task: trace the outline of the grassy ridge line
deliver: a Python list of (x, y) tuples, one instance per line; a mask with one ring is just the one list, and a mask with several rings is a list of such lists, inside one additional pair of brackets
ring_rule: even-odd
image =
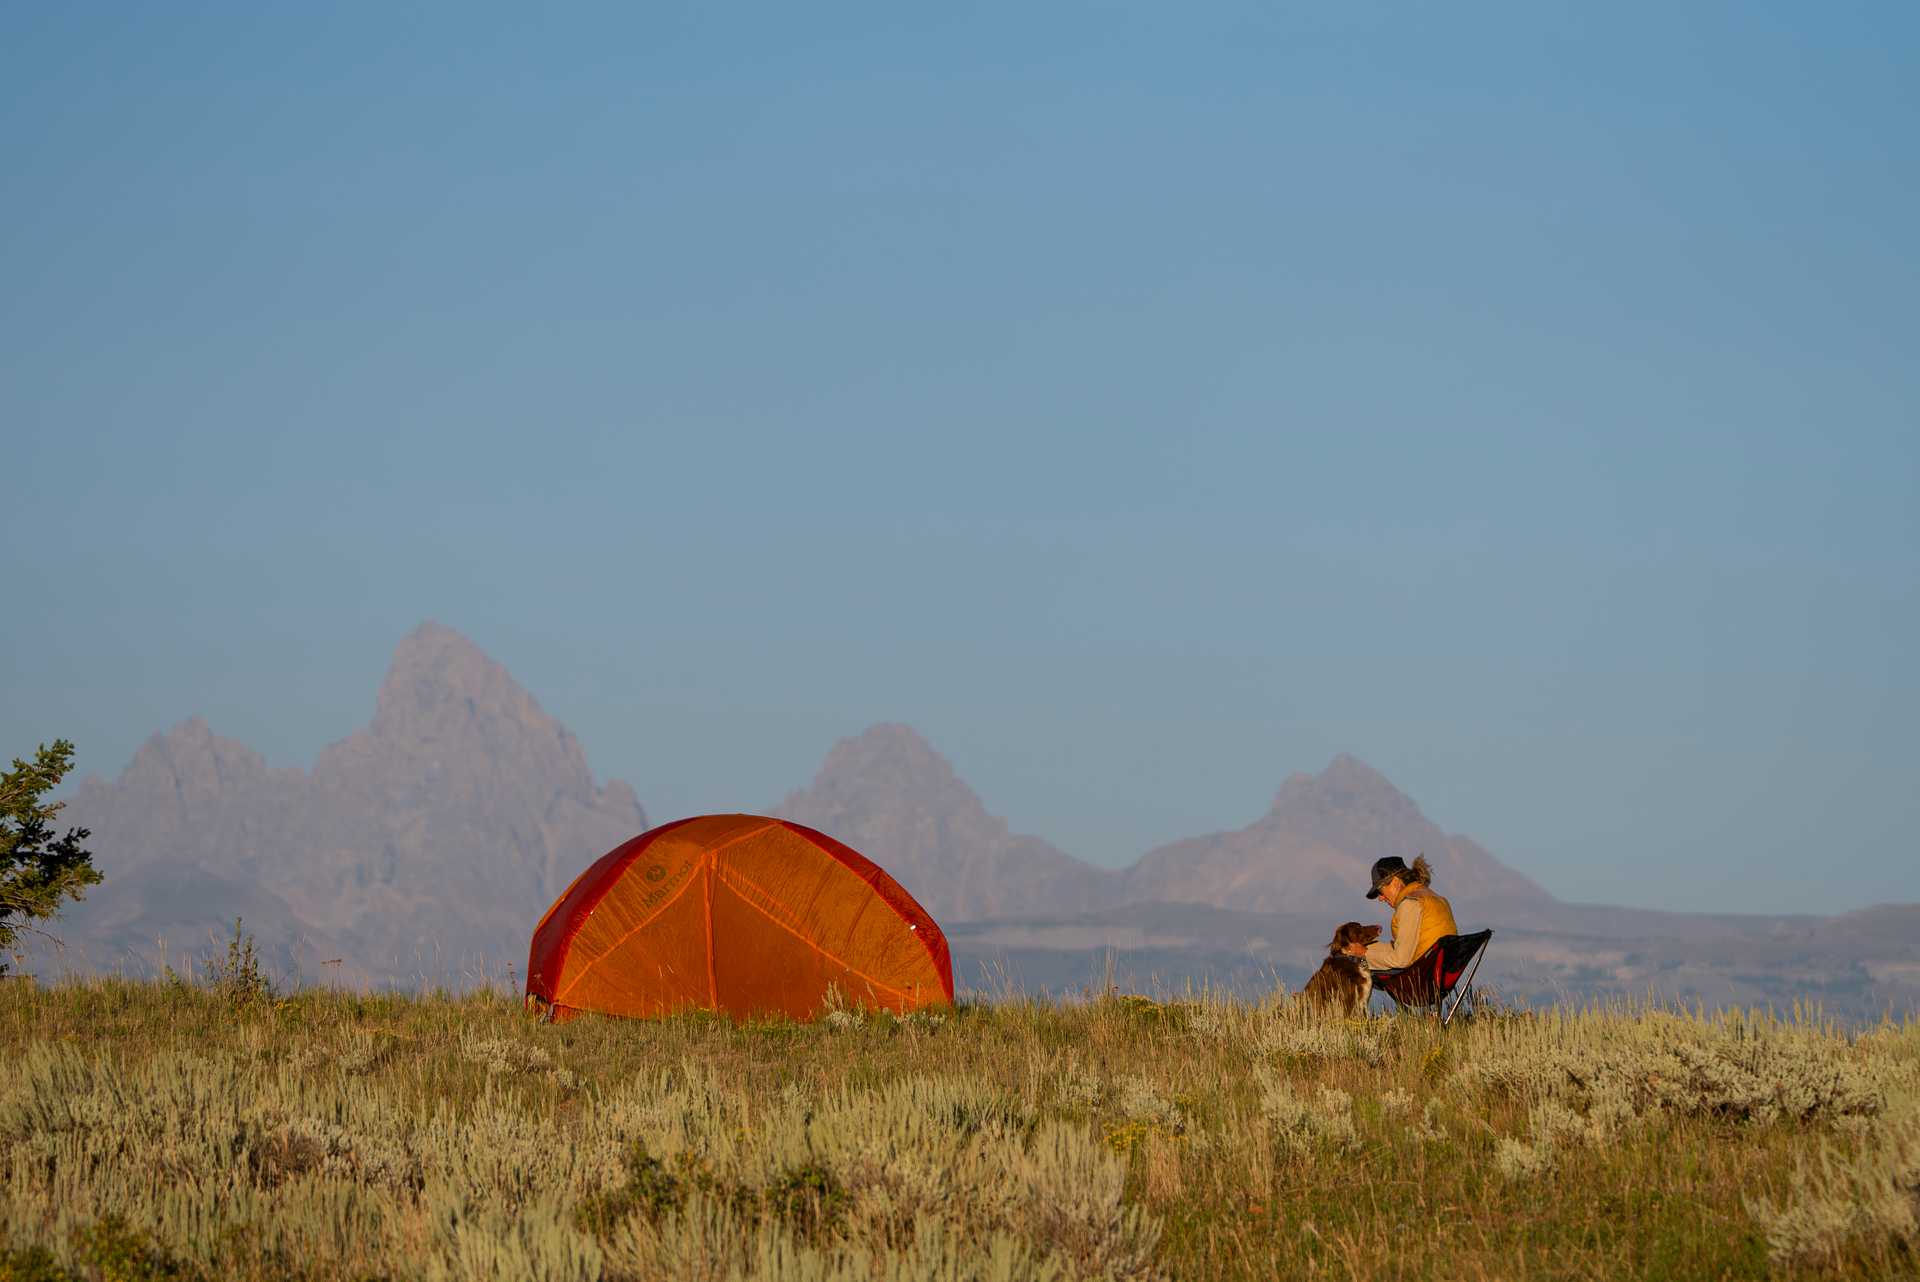
[(1725, 1278), (1915, 1276), (1920, 1176), (1920, 1024), (1849, 1034), (1815, 1021), (1612, 1010), (1484, 1017), (1442, 1033), (1418, 1018), (1317, 1022), (1285, 1002), (1006, 1002), (899, 1020), (842, 1010), (813, 1025), (704, 1017), (537, 1025), (499, 996), (358, 996), (314, 989), (275, 1002), (244, 990), (102, 980), (0, 991), (0, 1282), (68, 1278), (1117, 1278)]

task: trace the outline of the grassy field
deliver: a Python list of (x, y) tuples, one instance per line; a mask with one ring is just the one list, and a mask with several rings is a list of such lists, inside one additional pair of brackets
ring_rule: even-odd
[(1916, 1276), (1920, 1201), (1920, 1023), (1849, 1034), (1812, 1022), (1635, 1011), (1485, 1015), (1443, 1032), (1417, 1017), (1318, 1022), (1289, 1004), (1113, 998), (1077, 1004), (1004, 1001), (904, 1019), (840, 1011), (817, 1023), (583, 1019), (544, 1027), (501, 995), (402, 997), (94, 980), (43, 987), (16, 979), (0, 993), (0, 1282), (69, 1278), (552, 1279), (1152, 1278), (1584, 1279)]

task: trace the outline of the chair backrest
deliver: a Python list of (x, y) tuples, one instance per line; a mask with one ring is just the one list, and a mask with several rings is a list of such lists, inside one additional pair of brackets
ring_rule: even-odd
[(1432, 951), (1436, 954), (1434, 982), (1442, 994), (1450, 992), (1474, 957), (1487, 944), (1493, 932), (1491, 928), (1470, 934), (1446, 936), (1436, 941)]
[(1427, 951), (1402, 970), (1378, 973), (1374, 980), (1375, 987), (1387, 993), (1401, 1006), (1432, 1006), (1449, 995), (1480, 950), (1486, 945), (1493, 932), (1489, 929), (1469, 934), (1442, 936)]

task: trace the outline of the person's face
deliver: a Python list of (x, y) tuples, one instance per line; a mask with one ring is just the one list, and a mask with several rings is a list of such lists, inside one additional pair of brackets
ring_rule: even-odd
[(1380, 897), (1390, 909), (1396, 908), (1404, 894), (1406, 887), (1405, 882), (1396, 874), (1380, 886)]

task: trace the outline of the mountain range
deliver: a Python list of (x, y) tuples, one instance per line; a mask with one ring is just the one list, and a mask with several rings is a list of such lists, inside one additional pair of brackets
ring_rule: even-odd
[(270, 768), (259, 754), (192, 719), (146, 741), (116, 780), (83, 779), (61, 820), (86, 827), (104, 882), (64, 916), (94, 965), (125, 954), (151, 960), (241, 916), (260, 941), (274, 945), (287, 965), (339, 958), (339, 974), (381, 980), (485, 973), (525, 951), (533, 920), (587, 862), (648, 825), (632, 789), (617, 781), (597, 786), (580, 744), (495, 662), (447, 627), (427, 623), (399, 643), (367, 727), (322, 750), (311, 771)]
[[(1841, 918), (1709, 916), (1566, 904), (1468, 838), (1443, 832), (1381, 774), (1351, 755), (1283, 780), (1266, 811), (1247, 826), (1167, 843), (1120, 871), (1091, 865), (1034, 836), (1010, 832), (925, 738), (903, 724), (880, 724), (832, 746), (811, 783), (763, 810), (827, 831), (873, 857), (945, 925), (962, 986), (1067, 989), (1109, 982), (1164, 989), (1206, 983), (1246, 992), (1303, 982), (1339, 920), (1380, 915), (1360, 894), (1375, 857), (1425, 853), (1464, 921), (1497, 928), (1486, 975), (1508, 995), (1534, 1001), (1624, 993), (1739, 1005), (1813, 999), (1850, 1018), (1920, 1006), (1920, 970), (1911, 946), (1920, 906), (1891, 906)], [(428, 622), (400, 641), (366, 727), (321, 751), (311, 770), (276, 767), (195, 717), (146, 742), (116, 779), (83, 779), (61, 821), (87, 827), (104, 882), (61, 916), (62, 955), (29, 957), (40, 970), (142, 970), (203, 955), (237, 916), (287, 975), (363, 985), (508, 981), (539, 915), (587, 863), (649, 825), (632, 787), (596, 780), (579, 743), (494, 661), (456, 631)]]

